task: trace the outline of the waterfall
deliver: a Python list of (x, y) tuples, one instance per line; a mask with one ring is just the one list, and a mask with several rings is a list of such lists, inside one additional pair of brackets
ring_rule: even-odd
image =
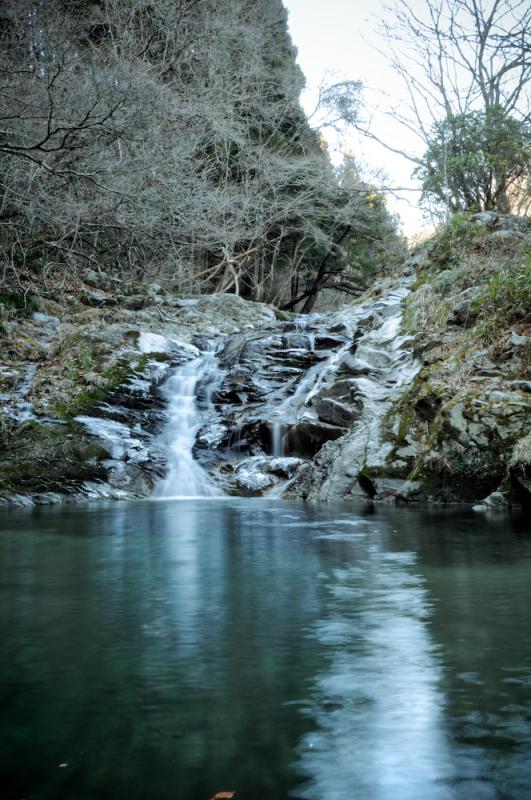
[[(208, 351), (179, 367), (166, 382), (163, 389), (168, 405), (168, 420), (159, 438), (159, 445), (166, 455), (169, 467), (167, 476), (154, 487), (153, 498), (220, 497), (224, 494), (207, 473), (194, 459), (193, 448), (197, 432), (213, 413), (212, 395), (222, 376), (215, 353)], [(203, 382), (206, 388), (200, 403), (198, 399), (198, 389)]]

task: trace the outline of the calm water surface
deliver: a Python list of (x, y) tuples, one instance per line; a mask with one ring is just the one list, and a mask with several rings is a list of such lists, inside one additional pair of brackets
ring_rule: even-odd
[(529, 521), (519, 517), (486, 519), (470, 512), (298, 506), (275, 501), (226, 499), (137, 503), (0, 513), (0, 796), (6, 800), (208, 800), (215, 792), (237, 790), (236, 800), (282, 800), (289, 797), (323, 800), (526, 800), (531, 798), (531, 537)]

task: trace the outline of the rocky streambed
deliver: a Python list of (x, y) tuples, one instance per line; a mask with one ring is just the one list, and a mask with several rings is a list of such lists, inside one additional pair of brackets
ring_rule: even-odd
[(508, 374), (481, 366), (459, 386), (444, 386), (446, 341), (404, 332), (404, 310), (415, 284), (413, 274), (375, 288), (368, 298), (332, 313), (279, 317), (271, 308), (228, 295), (183, 299), (153, 289), (142, 309), (96, 308), (61, 319), (38, 311), (11, 331), (27, 342), (38, 340), (38, 359), (12, 359), (4, 367), (0, 498), (5, 502), (23, 504), (58, 502), (65, 499), (228, 494), (254, 496), (266, 494), (321, 501), (362, 497), (400, 502), (485, 502), (484, 507), (528, 501), (529, 386), (515, 377), (514, 357)]

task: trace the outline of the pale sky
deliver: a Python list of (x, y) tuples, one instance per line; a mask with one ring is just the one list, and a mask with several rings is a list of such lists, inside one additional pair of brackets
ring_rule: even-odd
[[(417, 155), (422, 153), (422, 145), (414, 136), (388, 118), (378, 118), (378, 108), (393, 100), (396, 104), (405, 99), (403, 86), (384, 58), (375, 48), (385, 49), (385, 40), (376, 33), (377, 17), (383, 13), (383, 3), (378, 0), (283, 0), (289, 12), (289, 26), (292, 39), (298, 50), (298, 62), (307, 80), (307, 89), (302, 98), (305, 109), (309, 114), (315, 105), (316, 89), (329, 72), (333, 81), (348, 79), (361, 80), (368, 88), (363, 94), (370, 114), (374, 114), (373, 131), (392, 144)], [(410, 177), (414, 164), (399, 156), (392, 154), (380, 145), (352, 132), (342, 144), (351, 149), (356, 159), (369, 168), (384, 170), (389, 177), (388, 183), (393, 186), (418, 186)], [(409, 192), (403, 192), (400, 199), (388, 198), (388, 208), (402, 217), (404, 233), (411, 235), (429, 226), (416, 206), (419, 195)], [(338, 143), (330, 132), (327, 136), (334, 161), (340, 160)]]

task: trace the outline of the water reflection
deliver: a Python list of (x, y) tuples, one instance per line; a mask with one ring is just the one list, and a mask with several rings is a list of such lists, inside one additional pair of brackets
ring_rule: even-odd
[(531, 543), (518, 519), (484, 523), (472, 515), (362, 508), (304, 507), (279, 503), (225, 499), (56, 509), (0, 515), (0, 714), (2, 798), (56, 800), (106, 798), (205, 800), (219, 790), (236, 789), (241, 800), (279, 800), (290, 796), (319, 800), (516, 800), (531, 799), (531, 631), (529, 623)]
[(313, 626), (312, 635), (328, 653), (329, 663), (326, 670), (316, 678), (311, 703), (307, 711), (318, 727), (305, 737), (300, 748), (300, 769), (311, 778), (304, 788), (295, 792), (295, 797), (343, 800), (347, 797), (393, 800), (397, 798), (445, 800), (451, 796), (447, 784), (453, 773), (443, 714), (444, 697), (440, 689), (441, 666), (427, 626), (430, 604), (423, 580), (415, 571), (415, 553), (391, 553), (375, 543), (379, 532), (373, 529), (371, 539), (358, 552), (355, 565), (334, 571), (327, 586), (328, 596), (325, 613)]

